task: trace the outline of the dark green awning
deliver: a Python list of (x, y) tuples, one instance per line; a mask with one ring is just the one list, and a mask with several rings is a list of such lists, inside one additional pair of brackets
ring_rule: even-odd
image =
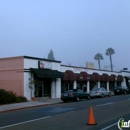
[(36, 73), (37, 78), (62, 78), (63, 76), (64, 75), (60, 72), (56, 70), (44, 69), (31, 69), (31, 70), (35, 75)]

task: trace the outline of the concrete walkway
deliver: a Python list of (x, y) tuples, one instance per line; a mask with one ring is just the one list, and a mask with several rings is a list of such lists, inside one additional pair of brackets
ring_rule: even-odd
[(23, 109), (36, 107), (45, 106), (53, 104), (62, 103), (62, 100), (59, 98), (55, 99), (45, 98), (40, 98), (35, 101), (32, 101), (20, 103), (11, 104), (5, 105), (0, 105), (0, 113), (5, 112), (17, 110)]

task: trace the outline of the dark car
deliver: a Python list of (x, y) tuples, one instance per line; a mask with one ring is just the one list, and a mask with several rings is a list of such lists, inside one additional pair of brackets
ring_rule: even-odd
[(129, 90), (127, 86), (116, 86), (114, 89), (114, 93), (115, 95), (120, 94), (125, 94), (129, 93)]
[(64, 102), (71, 101), (69, 100), (74, 100), (79, 101), (81, 99), (88, 99), (89, 101), (90, 97), (89, 93), (86, 92), (80, 89), (72, 89), (74, 90), (69, 90), (64, 93), (61, 94), (61, 100)]

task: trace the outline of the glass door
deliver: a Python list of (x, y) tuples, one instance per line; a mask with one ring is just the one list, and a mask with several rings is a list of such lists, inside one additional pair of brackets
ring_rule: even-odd
[(43, 82), (42, 81), (38, 81), (38, 87), (37, 85), (38, 93), (38, 97), (43, 97), (44, 95)]

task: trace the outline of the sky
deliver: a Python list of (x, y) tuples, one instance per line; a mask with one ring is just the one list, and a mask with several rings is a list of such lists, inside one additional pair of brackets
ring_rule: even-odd
[(112, 57), (114, 67), (113, 71), (114, 70), (118, 71), (124, 68), (128, 68), (130, 70), (130, 31), (130, 0), (0, 0), (0, 58), (8, 57), (21, 56), (29, 56), (41, 58), (47, 58), (50, 51), (52, 49), (56, 60), (61, 61), (61, 64), (67, 65), (70, 64), (73, 66), (86, 67), (86, 62), (93, 62), (96, 69), (98, 68), (98, 61), (94, 60), (94, 56), (98, 53), (102, 54), (105, 60), (101, 60), (101, 68), (105, 70), (107, 65), (109, 70), (110, 62), (109, 57), (105, 55), (106, 49), (111, 47), (115, 50), (115, 54)]

